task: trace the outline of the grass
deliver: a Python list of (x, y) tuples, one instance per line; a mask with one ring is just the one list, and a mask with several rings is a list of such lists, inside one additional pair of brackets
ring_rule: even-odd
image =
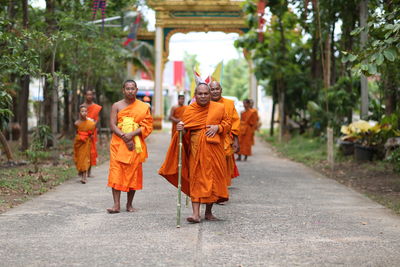
[(269, 143), (280, 153), (285, 156), (295, 161), (303, 163), (307, 165), (311, 166), (316, 163), (326, 159), (326, 142), (319, 138), (308, 138), (304, 136), (300, 135), (295, 136), (291, 138), (288, 142), (279, 143), (276, 136), (272, 137), (268, 136), (267, 132), (261, 132), (261, 136)]
[[(28, 200), (32, 197), (42, 194), (70, 179), (77, 177), (77, 171), (72, 159), (73, 153), (73, 144), (72, 140), (64, 139), (59, 142), (57, 149), (51, 150), (49, 158), (41, 160), (39, 164), (39, 172), (33, 173), (34, 167), (30, 162), (26, 165), (5, 168), (0, 167), (0, 213), (5, 211), (10, 208), (22, 203)], [(104, 141), (102, 145), (98, 144), (98, 164), (101, 164), (108, 160), (109, 152), (108, 142)], [(23, 153), (18, 152), (18, 145), (12, 144), (13, 151), (18, 161), (25, 161), (27, 160)]]

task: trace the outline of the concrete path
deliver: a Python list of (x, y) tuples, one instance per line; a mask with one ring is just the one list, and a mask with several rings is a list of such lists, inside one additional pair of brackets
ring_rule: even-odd
[[(86, 185), (81, 185), (74, 179), (60, 186), (55, 190), (0, 215), (0, 266), (113, 266), (117, 265), (140, 266), (336, 266), (400, 266), (400, 217), (393, 215), (390, 211), (359, 194), (296, 163), (274, 156), (265, 144), (258, 142), (254, 150), (254, 155), (247, 163), (238, 162), (242, 176), (234, 181), (229, 204), (215, 207), (215, 214), (225, 220), (218, 222), (205, 222), (195, 225), (183, 224), (181, 229), (175, 229), (176, 190), (156, 173), (164, 157), (169, 138), (167, 133), (156, 133), (149, 138), (150, 157), (144, 168), (144, 190), (137, 193), (134, 206), (140, 210), (136, 213), (107, 214), (104, 208), (111, 207), (112, 201), (110, 189), (106, 187), (108, 164), (97, 167), (94, 172), (96, 177)], [(190, 208), (183, 208), (183, 219), (190, 214)]]

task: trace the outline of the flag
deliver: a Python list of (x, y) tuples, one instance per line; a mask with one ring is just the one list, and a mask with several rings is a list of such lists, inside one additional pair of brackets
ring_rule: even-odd
[(199, 66), (200, 65), (196, 64), (194, 70), (194, 78), (191, 83), (190, 89), (190, 93), (191, 97), (194, 97), (194, 91), (197, 84), (200, 83), (201, 78), (199, 74)]
[(222, 83), (222, 74), (223, 62), (221, 61), (216, 67), (216, 68), (213, 73), (212, 75), (212, 79), (219, 82), (221, 85)]
[(185, 71), (184, 66), (184, 62), (182, 61), (174, 61), (174, 84), (179, 92), (180, 91), (183, 89)]
[(138, 14), (134, 23), (130, 28), (130, 32), (127, 37), (126, 41), (122, 44), (125, 46), (126, 46), (131, 42), (137, 38), (137, 33), (139, 29), (140, 21), (141, 17), (141, 13), (138, 13)]

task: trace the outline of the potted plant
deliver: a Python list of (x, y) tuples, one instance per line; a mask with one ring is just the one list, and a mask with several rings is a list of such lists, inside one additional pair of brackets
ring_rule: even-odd
[(363, 120), (359, 120), (361, 121), (354, 122), (347, 126), (342, 126), (341, 132), (346, 135), (341, 138), (342, 142), (341, 146), (343, 152), (349, 154), (351, 150), (350, 149), (351, 144), (353, 145), (355, 160), (372, 160), (375, 152), (376, 138), (376, 133), (381, 129), (376, 125), (379, 125), (375, 122), (368, 122)]

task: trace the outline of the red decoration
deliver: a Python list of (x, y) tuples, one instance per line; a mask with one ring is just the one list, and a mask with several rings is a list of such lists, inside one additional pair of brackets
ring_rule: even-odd
[(135, 20), (135, 21), (131, 27), (130, 28), (130, 32), (127, 37), (127, 40), (122, 44), (125, 46), (126, 46), (131, 42), (136, 39), (137, 39), (137, 33), (139, 29), (141, 16), (141, 12), (140, 14), (139, 12)]
[(257, 7), (257, 11), (259, 19), (258, 22), (258, 30), (257, 28), (259, 42), (263, 42), (264, 40), (264, 33), (263, 29), (266, 22), (266, 21), (263, 17), (265, 14), (265, 8), (267, 4), (267, 0), (259, 0)]

